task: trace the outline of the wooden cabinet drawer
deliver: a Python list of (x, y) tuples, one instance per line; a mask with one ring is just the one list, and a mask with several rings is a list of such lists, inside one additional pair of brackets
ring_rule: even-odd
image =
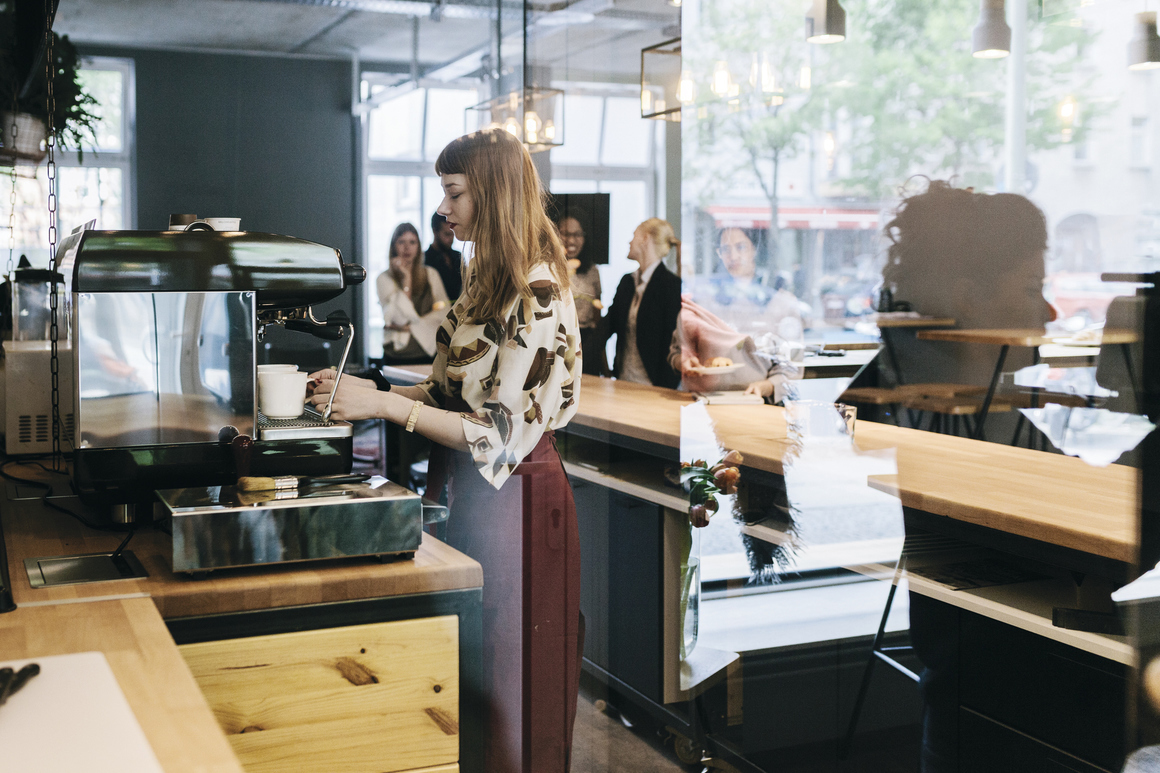
[(417, 770), (458, 771), (459, 745), (459, 686), (458, 617), (445, 616), (182, 645), (180, 650), (238, 756), (249, 773), (279, 773), (288, 770), (328, 773), (382, 773)]

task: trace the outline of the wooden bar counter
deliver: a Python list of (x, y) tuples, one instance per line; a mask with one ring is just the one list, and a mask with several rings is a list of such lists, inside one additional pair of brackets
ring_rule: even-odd
[[(1137, 543), (1136, 470), (1122, 465), (1095, 468), (1076, 458), (871, 422), (857, 422), (855, 434), (857, 447), (864, 450), (897, 449), (898, 476), (868, 484), (898, 494), (905, 507), (1124, 563), (1134, 562)], [(579, 410), (566, 431), (597, 431), (652, 445), (675, 461), (680, 443), (680, 408), (692, 402), (691, 394), (590, 376), (584, 376)], [(783, 409), (771, 406), (708, 406), (721, 444), (744, 454), (746, 467), (780, 475), (789, 447)]]
[[(170, 568), (170, 536), (153, 526), (139, 529), (128, 546), (149, 573), (146, 578), (32, 588), (23, 565), (26, 558), (112, 552), (125, 534), (94, 530), (26, 495), (32, 490), (9, 481), (0, 509), (11, 589), (18, 609), (0, 616), (0, 661), (86, 651), (103, 652), (164, 769), (169, 773), (286, 770), (302, 764), (304, 753), (340, 754), (345, 770), (404, 771), (478, 771), (479, 716), (473, 701), (479, 676), (482, 570), (476, 562), (425, 534), (414, 559), (382, 563), (367, 558), (223, 570), (201, 580), (174, 575)], [(271, 708), (267, 685), (274, 683), (315, 708), (304, 713), (286, 706)], [(372, 684), (341, 671), (350, 654), (376, 676)], [(7, 465), (7, 473), (33, 478), (30, 468)], [(403, 707), (413, 702), (426, 707), (411, 714)], [(397, 730), (369, 726), (387, 719)], [(76, 499), (63, 499), (65, 507), (80, 508)]]

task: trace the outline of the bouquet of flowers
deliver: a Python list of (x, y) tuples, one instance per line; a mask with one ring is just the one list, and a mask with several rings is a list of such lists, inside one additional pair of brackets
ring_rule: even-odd
[(738, 467), (743, 461), (742, 453), (731, 449), (716, 463), (711, 466), (703, 460), (696, 460), (691, 463), (683, 463), (681, 469), (681, 481), (689, 491), (690, 496), (689, 513), (690, 522), (695, 527), (707, 527), (710, 517), (719, 510), (718, 495), (731, 495), (736, 493), (740, 472)]

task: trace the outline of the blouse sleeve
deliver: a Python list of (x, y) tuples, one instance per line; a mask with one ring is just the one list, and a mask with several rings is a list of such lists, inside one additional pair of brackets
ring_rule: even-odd
[[(485, 355), (472, 363), (463, 381), (465, 393), (476, 382), (484, 391), (481, 407), (473, 413), (463, 415), (463, 426), (469, 449), (478, 471), (498, 490), (518, 465), (535, 447), (545, 431), (564, 424), (575, 413), (581, 366), (578, 325), (570, 292), (562, 292), (554, 281), (538, 280), (530, 283), (534, 298), (517, 300), (505, 326)], [(458, 374), (451, 372), (448, 380), (458, 380)]]

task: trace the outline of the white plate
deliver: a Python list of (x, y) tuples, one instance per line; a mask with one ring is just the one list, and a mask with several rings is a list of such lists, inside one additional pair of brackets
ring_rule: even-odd
[(720, 375), (734, 372), (744, 367), (744, 363), (736, 363), (728, 366), (708, 367), (693, 367), (688, 369), (689, 372), (699, 375)]

